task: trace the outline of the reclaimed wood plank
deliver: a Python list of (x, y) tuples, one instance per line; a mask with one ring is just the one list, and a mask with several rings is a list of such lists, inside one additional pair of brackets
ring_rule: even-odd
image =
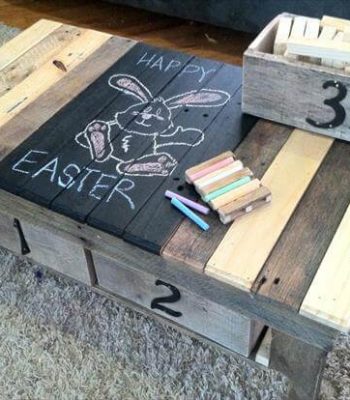
[(18, 57), (13, 61), (8, 63), (7, 65), (0, 69), (0, 96), (1, 96), (10, 90), (30, 75), (34, 71), (40, 67), (71, 42), (76, 36), (80, 32), (79, 28), (67, 25), (62, 25), (62, 26), (53, 31)]
[[(189, 220), (184, 220), (163, 250), (162, 255), (165, 257), (175, 259), (201, 271), (203, 271), (206, 264), (220, 243), (229, 228), (222, 224), (213, 212), (206, 219), (211, 227), (209, 232), (201, 232)], [(263, 120), (259, 120), (257, 123), (235, 150), (235, 155), (239, 159), (252, 170), (257, 178), (261, 179), (267, 169), (290, 135), (292, 128)]]
[(300, 313), (308, 317), (347, 333), (350, 328), (350, 304), (349, 289), (350, 271), (349, 267), (350, 251), (350, 207), (348, 207), (322, 261), (301, 305)]
[(130, 40), (113, 37), (90, 55), (79, 65), (67, 74), (63, 75), (58, 84), (53, 85), (48, 92), (47, 90), (35, 100), (30, 103), (14, 118), (2, 126), (0, 126), (0, 161), (2, 160), (12, 152), (55, 114), (102, 74), (115, 62), (116, 57), (120, 56), (134, 46), (136, 42)]
[(261, 320), (266, 324), (278, 330), (289, 334), (315, 346), (329, 350), (337, 331), (331, 328), (304, 317), (287, 309), (282, 309), (280, 305), (270, 301), (261, 296), (257, 299), (254, 295), (218, 281), (190, 269), (184, 264), (165, 259), (130, 244), (119, 238), (109, 235), (102, 231), (76, 221), (0, 189), (0, 207), (1, 213), (35, 225), (44, 227), (55, 233), (92, 251), (96, 251), (118, 261), (118, 263), (126, 268), (132, 267), (137, 270), (152, 274), (161, 280), (172, 282), (180, 291), (184, 289), (246, 316), (251, 319)]
[(138, 304), (155, 313), (173, 321), (218, 343), (235, 352), (248, 356), (255, 345), (257, 339), (263, 328), (263, 324), (249, 319), (226, 308), (212, 302), (187, 290), (179, 289), (169, 281), (162, 281), (154, 275), (130, 267), (126, 268), (115, 260), (102, 255), (96, 252), (91, 252), (96, 270), (98, 286)]
[[(85, 220), (90, 212), (100, 203), (106, 203), (110, 192), (123, 190), (124, 181), (129, 184), (128, 180), (123, 181), (123, 173), (118, 166), (122, 160), (132, 160), (141, 156), (146, 149), (153, 145), (154, 136), (133, 133), (142, 123), (143, 111), (151, 107), (158, 107), (160, 101), (156, 100), (152, 104), (152, 99), (147, 97), (146, 103), (141, 103), (128, 93), (120, 92), (114, 89), (120, 95), (95, 118), (103, 124), (109, 123), (110, 129), (110, 136), (104, 147), (110, 146), (111, 155), (101, 163), (96, 155), (79, 146), (73, 149), (69, 145), (60, 152), (59, 156), (61, 160), (68, 162), (75, 157), (78, 151), (78, 161), (82, 172), (76, 176), (72, 190), (59, 188), (55, 196), (51, 198), (51, 208), (81, 221)], [(193, 57), (188, 55), (171, 52), (154, 48), (140, 44), (142, 51), (141, 55), (122, 69), (118, 69), (119, 74), (126, 77), (133, 76), (137, 71), (137, 67), (144, 70), (142, 75), (133, 83), (133, 87), (152, 93), (156, 99), (166, 95), (166, 89), (169, 84), (175, 81), (177, 76), (183, 80), (182, 72), (191, 61)], [(144, 54), (157, 60), (161, 59), (176, 60), (179, 68), (170, 68), (164, 73), (160, 73), (159, 67), (152, 68), (154, 61), (150, 64), (139, 61), (144, 58)], [(118, 210), (125, 206), (123, 197), (121, 205), (112, 203), (114, 207)], [(120, 218), (126, 217), (127, 208), (121, 213)], [(150, 127), (142, 125), (144, 130)], [(88, 179), (83, 178), (89, 173)], [(154, 122), (158, 119), (152, 117)], [(148, 66), (145, 70), (144, 65)]]
[(53, 61), (57, 59), (64, 64), (68, 71), (72, 70), (84, 60), (89, 55), (107, 41), (110, 35), (90, 30), (80, 30), (80, 35), (60, 52), (35, 71), (10, 91), (0, 97), (0, 126), (4, 124), (16, 116), (31, 102), (37, 98), (51, 86), (59, 81), (65, 73), (53, 65)]
[(350, 167), (349, 150), (348, 144), (339, 141), (335, 141), (299, 205), (292, 216), (278, 242), (254, 284), (253, 291), (269, 298), (281, 302), (295, 311), (298, 311), (308, 290), (311, 282), (329, 246), (350, 202), (350, 179), (348, 171)]
[(44, 19), (41, 19), (30, 27), (20, 33), (12, 39), (0, 47), (0, 71), (40, 42), (47, 36), (62, 26), (62, 23), (57, 22)]
[(264, 264), (291, 216), (318, 169), (333, 142), (333, 139), (295, 129), (290, 137), (278, 154), (262, 178), (262, 184), (272, 191), (273, 200), (269, 206), (258, 210), (234, 222), (206, 266), (205, 273), (228, 283), (249, 291), (252, 287)]

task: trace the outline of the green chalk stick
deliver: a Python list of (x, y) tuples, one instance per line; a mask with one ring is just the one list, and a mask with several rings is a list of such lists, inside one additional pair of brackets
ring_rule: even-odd
[(208, 202), (228, 192), (245, 184), (251, 181), (251, 177), (247, 176), (246, 176), (231, 183), (221, 188), (214, 191), (203, 197), (204, 202)]

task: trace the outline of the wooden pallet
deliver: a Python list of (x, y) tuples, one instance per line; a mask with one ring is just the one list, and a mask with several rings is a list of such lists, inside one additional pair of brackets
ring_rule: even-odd
[[(248, 356), (264, 324), (272, 328), (270, 367), (284, 372), (294, 383), (290, 398), (316, 399), (323, 363), (338, 330), (349, 331), (349, 307), (347, 262), (350, 188), (349, 144), (261, 120), (247, 133), (250, 121), (242, 121), (239, 105), (241, 70), (235, 67), (152, 48), (132, 41), (97, 32), (42, 20), (0, 49), (0, 237), (1, 245), (82, 282), (107, 295), (119, 296), (152, 313), (224, 346)], [(226, 92), (230, 97), (228, 101), (204, 111), (190, 105), (173, 108), (177, 125), (195, 129), (192, 145), (202, 133), (209, 138), (202, 147), (178, 146), (172, 155), (178, 163), (172, 174), (165, 176), (133, 176), (123, 173), (121, 179), (135, 180), (144, 191), (135, 192), (135, 215), (131, 217), (124, 196), (115, 197), (117, 204), (103, 203), (89, 194), (99, 195), (99, 188), (108, 197), (107, 179), (87, 190), (71, 190), (83, 175), (74, 173), (66, 166), (95, 169), (105, 176), (115, 174), (116, 161), (101, 162), (114, 140), (122, 139), (119, 150), (126, 142), (123, 129), (107, 142), (104, 135), (89, 135), (85, 128), (94, 119), (108, 121), (125, 106), (131, 107), (130, 97), (143, 97), (134, 84), (141, 83), (167, 99), (194, 89), (194, 72), (188, 80), (178, 75), (189, 65), (214, 69), (212, 78), (207, 74), (195, 87), (197, 92), (204, 88)], [(223, 226), (214, 214), (209, 216), (210, 230), (203, 232), (172, 210), (163, 196), (165, 189), (181, 189), (188, 196), (194, 195), (182, 180), (186, 168), (230, 148), (272, 192), (273, 200), (270, 206), (256, 211), (228, 226)], [(146, 52), (157, 52), (165, 59), (180, 61), (168, 69), (168, 77), (145, 62), (134, 65)], [(108, 84), (109, 77), (121, 73), (124, 81)], [(93, 148), (89, 144), (97, 138), (104, 144)], [(56, 168), (56, 158), (63, 162), (58, 176)], [(129, 86), (134, 88), (132, 96), (124, 92)], [(126, 75), (136, 76), (137, 81), (127, 81)], [(132, 161), (130, 169), (141, 169)], [(113, 86), (124, 85), (123, 93)]]

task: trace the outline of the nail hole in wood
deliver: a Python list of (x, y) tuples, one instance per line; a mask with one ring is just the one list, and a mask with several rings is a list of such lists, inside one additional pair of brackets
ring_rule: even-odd
[(207, 118), (209, 116), (206, 112), (204, 115), (203, 113), (203, 117)]
[(280, 278), (275, 278), (273, 282), (276, 286), (280, 281)]
[(179, 181), (181, 179), (178, 177), (174, 177), (173, 180), (175, 181)]
[(182, 185), (180, 185), (176, 188), (180, 191), (182, 191), (184, 188), (184, 186)]

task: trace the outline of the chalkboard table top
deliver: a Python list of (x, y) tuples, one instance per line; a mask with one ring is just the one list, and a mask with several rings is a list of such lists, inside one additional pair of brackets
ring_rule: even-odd
[[(158, 48), (115, 36), (47, 21), (41, 21), (23, 33), (22, 39), (10, 42), (0, 55), (0, 208), (3, 213), (21, 213), (34, 221), (40, 221), (65, 235), (71, 234), (83, 240), (86, 247), (105, 246), (113, 253), (118, 248), (128, 249), (126, 257), (144, 258), (146, 268), (153, 268), (152, 263), (176, 269), (179, 265), (207, 282), (219, 282), (224, 293), (229, 289), (250, 294), (243, 307), (250, 307), (250, 316), (258, 315), (266, 307), (273, 307), (277, 314), (281, 304), (290, 324), (285, 328), (285, 320), (260, 315), (264, 320), (306, 337), (304, 326), (326, 326), (347, 331), (350, 326), (348, 286), (350, 279), (346, 262), (350, 245), (349, 233), (350, 169), (349, 145), (333, 139), (241, 115), (242, 71), (239, 67)], [(272, 204), (225, 227), (213, 213), (206, 219), (210, 225), (209, 231), (203, 232), (172, 208), (164, 193), (169, 189), (195, 199), (197, 194), (185, 183), (184, 170), (225, 150), (232, 150), (272, 192)], [(256, 311), (255, 300), (260, 308)]]

